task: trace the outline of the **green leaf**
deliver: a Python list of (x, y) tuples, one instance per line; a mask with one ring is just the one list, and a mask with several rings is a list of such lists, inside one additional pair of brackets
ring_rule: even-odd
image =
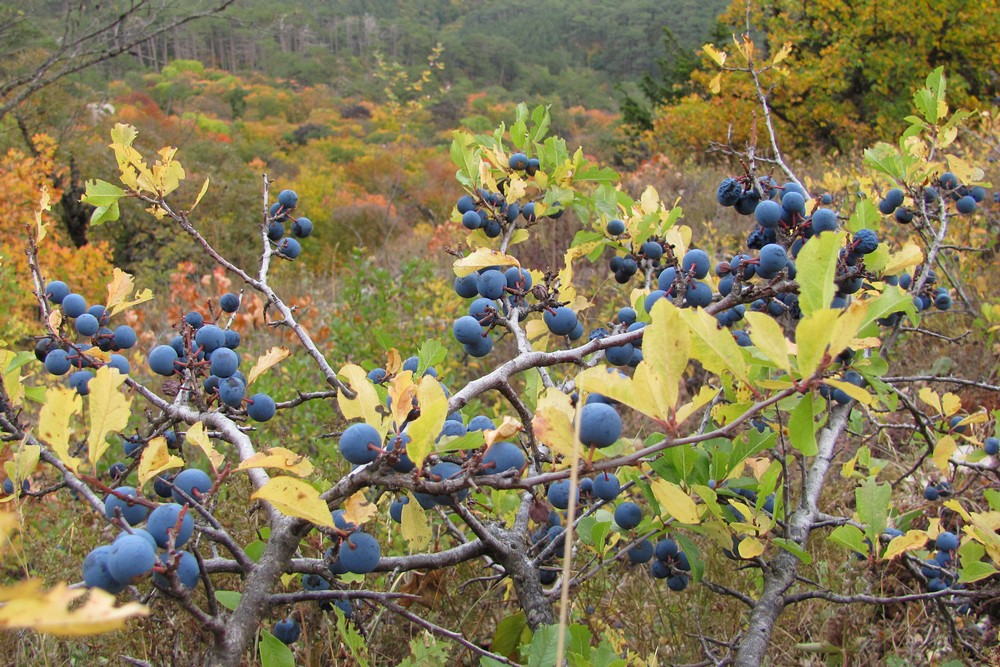
[(748, 310), (745, 314), (745, 318), (750, 326), (750, 336), (753, 343), (765, 356), (781, 369), (791, 373), (791, 367), (788, 352), (788, 343), (781, 327), (775, 319), (769, 315)]
[[(700, 308), (692, 308), (679, 310), (680, 319), (686, 322), (692, 334), (690, 341), (691, 356), (701, 362), (708, 371), (719, 375), (728, 370), (735, 378), (748, 385), (752, 385), (743, 351), (737, 344), (728, 330), (719, 329), (715, 317)], [(668, 303), (665, 299), (660, 299), (654, 308), (661, 302)]]
[(490, 646), (492, 651), (513, 659), (516, 652), (521, 642), (521, 637), (527, 626), (525, 613), (522, 611), (502, 619), (498, 624)]
[(864, 535), (861, 530), (854, 526), (850, 525), (844, 525), (836, 528), (831, 532), (828, 538), (831, 541), (847, 547), (862, 555), (867, 556), (869, 551), (866, 545), (864, 545)]
[(777, 546), (793, 554), (803, 563), (807, 565), (812, 563), (812, 556), (796, 543), (785, 538), (775, 537), (770, 541)]
[(891, 501), (891, 488), (888, 483), (879, 485), (873, 477), (869, 477), (855, 490), (857, 512), (860, 520), (866, 527), (865, 531), (871, 541), (875, 543), (888, 524), (889, 509)]
[(262, 667), (295, 667), (294, 655), (289, 647), (266, 630), (261, 630), (261, 640), (259, 644), (259, 653)]
[(820, 309), (828, 308), (836, 292), (835, 276), (839, 249), (844, 245), (845, 233), (824, 232), (811, 238), (802, 248), (797, 257), (796, 262), (798, 269), (796, 278), (800, 288), (799, 302), (803, 315), (807, 316)]
[(90, 223), (93, 227), (107, 222), (113, 222), (120, 218), (119, 199), (125, 196), (125, 192), (120, 188), (104, 181), (95, 180), (87, 182), (86, 192), (81, 198), (82, 202), (95, 206), (95, 209), (91, 215)]
[(847, 229), (853, 233), (863, 229), (867, 229), (878, 230), (882, 224), (883, 218), (879, 211), (877, 206), (869, 199), (860, 199), (857, 204), (853, 213), (847, 224)]
[(528, 667), (550, 667), (556, 663), (556, 659), (558, 647), (558, 625), (545, 625), (538, 628), (535, 632), (528, 650)]
[(475, 140), (471, 134), (460, 130), (454, 132), (450, 152), (452, 161), (459, 169), (456, 175), (456, 179), (468, 188), (474, 188), (479, 182), (479, 165), (481, 160), (476, 150), (473, 146)]
[(418, 367), (416, 377), (420, 377), (430, 368), (443, 361), (447, 356), (447, 350), (437, 339), (427, 339), (421, 346), (418, 352)]
[(700, 551), (693, 541), (684, 535), (678, 533), (673, 535), (673, 539), (677, 542), (681, 549), (687, 555), (691, 568), (692, 580), (695, 584), (702, 579), (705, 569), (705, 562), (700, 555)]
[(814, 402), (812, 392), (803, 395), (796, 406), (791, 412), (789, 422), (789, 435), (792, 446), (806, 456), (815, 456), (818, 452), (815, 434), (816, 428), (814, 420)]
[(266, 548), (266, 542), (259, 540), (254, 540), (245, 547), (245, 550), (248, 556), (255, 562), (259, 562)]
[(242, 596), (240, 592), (234, 591), (215, 590), (215, 599), (225, 608), (233, 611), (237, 608)]

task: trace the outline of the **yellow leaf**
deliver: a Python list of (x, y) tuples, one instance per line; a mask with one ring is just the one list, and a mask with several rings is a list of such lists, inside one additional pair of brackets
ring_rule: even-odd
[(941, 400), (942, 412), (945, 417), (950, 416), (958, 412), (961, 408), (961, 399), (956, 395), (950, 392), (946, 392)]
[(640, 197), (639, 204), (641, 212), (647, 215), (656, 212), (660, 207), (660, 199), (657, 191), (654, 186), (648, 184)]
[(532, 422), (533, 430), (537, 438), (555, 453), (568, 457), (572, 457), (574, 449), (575, 438), (574, 423), (575, 413), (568, 395), (554, 387), (545, 389), (539, 398)]
[(709, 88), (711, 93), (715, 94), (719, 94), (721, 91), (721, 81), (723, 73), (721, 70), (712, 77), (709, 83)]
[(73, 415), (78, 414), (82, 408), (82, 400), (77, 391), (73, 389), (64, 387), (51, 387), (46, 390), (45, 397), (45, 402), (41, 409), (39, 417), (39, 437), (50, 446), (57, 456), (67, 467), (76, 472), (81, 461), (78, 457), (70, 456), (69, 441), (70, 434), (69, 423)]
[(135, 297), (129, 300), (135, 288), (133, 276), (116, 267), (113, 271), (112, 281), (107, 285), (108, 297), (106, 306), (112, 316), (126, 309), (153, 299), (153, 293), (149, 288), (135, 292)]
[[(362, 419), (382, 435), (386, 432), (385, 420), (380, 412), (381, 403), (378, 393), (363, 368), (354, 364), (348, 364), (341, 368), (338, 374), (355, 393), (355, 397), (350, 399), (340, 392), (337, 397), (338, 405), (344, 417), (348, 420)], [(390, 366), (392, 361), (390, 353)], [(396, 353), (397, 360), (399, 355)]]
[(190, 208), (188, 212), (193, 212), (207, 192), (209, 187), (210, 182), (210, 178), (206, 177), (202, 187), (196, 199)]
[(928, 387), (920, 388), (918, 395), (921, 401), (934, 408), (937, 414), (941, 414), (943, 410), (940, 399), (934, 391)]
[(648, 367), (640, 372), (638, 368), (635, 374), (635, 380), (638, 391), (647, 392), (657, 407), (657, 412), (653, 416), (664, 419), (671, 413), (678, 401), (680, 381), (688, 365), (691, 347), (690, 333), (681, 321), (680, 310), (666, 299), (660, 299), (652, 306), (651, 323), (644, 329), (643, 342), (643, 360), (639, 365)]
[(694, 501), (677, 485), (662, 479), (656, 479), (649, 485), (660, 507), (681, 523), (692, 525), (700, 523), (698, 507)]
[(291, 477), (281, 476), (273, 478), (262, 487), (251, 495), (251, 499), (257, 499), (267, 501), (283, 514), (307, 520), (318, 526), (335, 527), (331, 512), (325, 502), (321, 499), (318, 491), (308, 483)]
[(509, 176), (505, 194), (505, 198), (508, 203), (512, 203), (518, 201), (524, 196), (526, 189), (526, 183), (518, 174), (513, 173)]
[(412, 494), (408, 494), (409, 501), (403, 505), (401, 517), (401, 532), (411, 551), (423, 550), (431, 541), (431, 530), (425, 512), (420, 506)]
[(824, 382), (830, 386), (841, 390), (855, 400), (865, 405), (870, 405), (875, 398), (863, 389), (851, 383), (834, 379), (828, 379)]
[(301, 477), (305, 477), (313, 473), (314, 468), (308, 458), (283, 447), (272, 447), (256, 453), (242, 462), (233, 472), (259, 468), (280, 469)]
[(147, 616), (150, 610), (144, 605), (132, 602), (116, 608), (114, 596), (100, 589), (72, 589), (62, 582), (48, 592), (41, 592), (41, 581), (31, 580), (22, 584), (4, 590), (3, 597), (6, 601), (0, 608), (0, 628), (24, 628), (59, 636), (81, 636), (97, 634), (123, 629), (129, 619), (139, 616)]
[(387, 359), (385, 369), (388, 375), (394, 375), (398, 372), (402, 365), (402, 359), (400, 354), (396, 348), (391, 348), (387, 353)]
[(93, 471), (97, 471), (97, 463), (109, 446), (107, 435), (120, 431), (127, 426), (130, 415), (131, 398), (126, 398), (119, 389), (126, 377), (110, 366), (105, 366), (98, 369), (89, 385), (88, 423), (90, 431), (87, 439), (89, 461)]
[(679, 309), (681, 320), (685, 321), (693, 335), (691, 341), (691, 356), (701, 362), (707, 371), (720, 375), (726, 370), (742, 382), (748, 385), (753, 384), (747, 373), (748, 367), (743, 352), (728, 330), (719, 330), (716, 318), (700, 308)]
[(139, 484), (140, 488), (160, 473), (166, 470), (184, 466), (184, 461), (179, 457), (170, 454), (166, 439), (162, 437), (155, 437), (148, 442), (143, 450), (138, 469)]
[(376, 505), (368, 500), (363, 491), (356, 491), (343, 505), (344, 512), (343, 517), (345, 521), (359, 526), (369, 521), (378, 514), (378, 509)]
[(938, 440), (934, 448), (933, 459), (936, 466), (943, 472), (947, 473), (949, 469), (949, 461), (952, 456), (957, 450), (957, 445), (954, 439), (951, 435), (943, 435)]
[(762, 554), (765, 549), (763, 543), (755, 537), (745, 537), (739, 542), (738, 551), (741, 558), (746, 559), (752, 559)]
[(440, 434), (448, 413), (448, 400), (441, 385), (435, 377), (428, 375), (423, 375), (416, 390), (417, 401), (420, 411), (419, 416), (410, 423), (406, 430), (411, 439), (406, 446), (406, 453), (416, 467), (420, 468), (427, 455), (433, 450), (435, 441)]
[(51, 197), (50, 192), (47, 186), (42, 185), (41, 192), (39, 200), (39, 204), (35, 211), (34, 216), (36, 225), (35, 234), (37, 243), (39, 243), (46, 237), (46, 225), (43, 221), (43, 214), (51, 210)]
[(200, 448), (206, 455), (212, 466), (216, 473), (224, 460), (224, 456), (216, 450), (208, 436), (204, 430), (204, 426), (200, 421), (189, 428), (185, 435), (185, 438), (187, 442)]
[(971, 516), (962, 506), (958, 500), (954, 499), (950, 499), (944, 502), (945, 507), (951, 509), (961, 516), (966, 523), (971, 522)]
[(798, 348), (797, 362), (799, 372), (802, 378), (807, 378), (813, 375), (820, 365), (828, 346), (838, 314), (837, 310), (825, 308), (816, 310), (801, 320), (796, 328), (796, 340)]
[(926, 532), (921, 530), (910, 530), (905, 535), (897, 536), (890, 541), (885, 553), (881, 558), (885, 560), (892, 560), (907, 551), (923, 548), (927, 544), (928, 536)]
[(52, 310), (49, 315), (48, 320), (49, 327), (53, 330), (58, 330), (61, 325), (63, 319), (61, 309), (57, 310)]
[(792, 42), (785, 42), (782, 46), (780, 50), (776, 53), (771, 63), (773, 65), (777, 65), (783, 61), (788, 58), (792, 51)]
[(180, 183), (186, 177), (182, 165), (174, 159), (177, 149), (172, 147), (163, 147), (158, 151), (159, 159), (154, 165), (152, 169), (155, 191), (161, 196), (165, 196), (178, 188)]
[(21, 488), (22, 481), (28, 478), (36, 470), (40, 456), (40, 447), (37, 445), (26, 445), (22, 440), (13, 459), (7, 461), (3, 464), (8, 477), (14, 485), (15, 490)]
[(720, 67), (724, 65), (728, 54), (718, 49), (712, 43), (706, 43), (702, 47), (706, 54)]
[(892, 254), (883, 270), (883, 275), (895, 275), (908, 268), (918, 265), (924, 261), (924, 252), (913, 242), (908, 240), (900, 251)]
[(702, 407), (712, 401), (718, 393), (718, 390), (707, 384), (700, 388), (698, 393), (691, 402), (686, 403), (677, 409), (674, 420), (677, 424), (681, 424)]
[(289, 356), (290, 352), (287, 347), (270, 347), (265, 354), (258, 358), (251, 370), (248, 377), (247, 388), (251, 385), (265, 372)]
[(413, 374), (409, 371), (405, 371), (396, 375), (390, 382), (388, 389), (392, 421), (400, 428), (405, 421), (414, 406), (414, 399), (416, 395), (416, 386), (413, 381)]
[(955, 174), (959, 182), (969, 186), (982, 182), (985, 177), (984, 171), (980, 168), (969, 163), (964, 159), (956, 155), (949, 154), (946, 156), (949, 166), (949, 171)]
[(453, 269), (456, 276), (462, 277), (474, 273), (480, 269), (492, 266), (500, 266), (504, 267), (515, 266), (521, 266), (517, 259), (513, 257), (488, 248), (481, 247), (469, 255), (454, 262)]
[(755, 346), (771, 361), (775, 363), (778, 367), (790, 373), (791, 367), (788, 351), (788, 342), (781, 327), (774, 318), (766, 314), (748, 310), (744, 316), (750, 326), (750, 337)]
[(20, 367), (13, 363), (16, 355), (13, 351), (5, 349), (0, 349), (0, 372), (3, 369), (8, 369), (3, 375), (3, 382), (6, 389), (10, 405), (16, 408), (21, 405), (24, 394), (24, 386), (20, 372)]
[(523, 430), (522, 424), (517, 420), (504, 414), (501, 423), (497, 429), (486, 429), (484, 432), (484, 441), (487, 446), (492, 446), (495, 442), (500, 441), (508, 440)]

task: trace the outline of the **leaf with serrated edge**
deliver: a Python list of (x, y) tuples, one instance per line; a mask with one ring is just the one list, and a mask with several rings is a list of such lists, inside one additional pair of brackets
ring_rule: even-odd
[(941, 414), (943, 410), (940, 399), (934, 391), (928, 387), (924, 387), (919, 390), (918, 395), (919, 399), (931, 407), (935, 409), (936, 413)]
[(522, 424), (517, 420), (507, 415), (504, 415), (500, 424), (497, 429), (485, 429), (484, 434), (484, 441), (487, 446), (492, 446), (495, 442), (508, 440), (523, 430)]
[(58, 636), (82, 636), (98, 634), (123, 629), (130, 618), (148, 615), (149, 609), (144, 605), (132, 602), (116, 607), (116, 597), (100, 589), (72, 589), (62, 582), (47, 592), (41, 591), (41, 581), (31, 580), (1, 590), (0, 597), (5, 602), (0, 609), (0, 628), (12, 629), (23, 628)]
[(344, 512), (343, 517), (346, 522), (360, 526), (378, 515), (378, 509), (376, 505), (368, 500), (363, 491), (356, 491), (343, 505)]
[(532, 422), (533, 430), (537, 438), (554, 452), (569, 457), (573, 455), (575, 438), (574, 425), (575, 412), (572, 406), (570, 397), (563, 392), (553, 387), (548, 387), (539, 398)]
[(417, 401), (420, 411), (420, 415), (407, 426), (407, 433), (411, 438), (406, 447), (407, 455), (416, 467), (420, 468), (427, 455), (433, 450), (435, 442), (440, 433), (448, 414), (448, 400), (440, 383), (437, 379), (429, 375), (424, 375), (421, 379), (416, 391)]
[(331, 528), (335, 528), (331, 512), (314, 487), (303, 481), (288, 476), (281, 476), (273, 478), (250, 496), (252, 500), (263, 500), (269, 503), (284, 515), (305, 519), (316, 525)]
[(412, 494), (408, 494), (409, 501), (403, 505), (401, 517), (401, 532), (411, 552), (422, 550), (431, 542), (431, 530), (425, 512), (420, 506)]
[(216, 450), (204, 429), (204, 425), (200, 422), (197, 422), (186, 431), (185, 438), (187, 442), (200, 448), (206, 455), (216, 473), (224, 460), (224, 456)]
[(138, 469), (139, 487), (143, 486), (151, 479), (165, 470), (183, 467), (185, 462), (179, 457), (170, 454), (165, 437), (159, 436), (150, 440), (143, 449)]
[(278, 346), (269, 348), (265, 354), (258, 358), (251, 370), (248, 376), (247, 387), (251, 385), (265, 372), (289, 356), (290, 352), (288, 348)]
[(354, 364), (348, 364), (341, 368), (338, 374), (355, 393), (355, 398), (348, 398), (345, 394), (338, 392), (337, 399), (338, 405), (345, 419), (352, 421), (360, 418), (379, 432), (380, 436), (384, 436), (386, 430), (385, 421), (379, 410), (381, 403), (378, 393), (362, 367)]
[(679, 522), (690, 525), (700, 524), (700, 515), (697, 505), (694, 500), (677, 485), (665, 480), (658, 479), (650, 482), (650, 487), (661, 509), (666, 511)]
[(122, 394), (119, 388), (124, 382), (126, 377), (110, 366), (104, 366), (97, 370), (89, 385), (88, 423), (90, 431), (87, 439), (89, 460), (93, 471), (97, 471), (97, 463), (109, 446), (107, 439), (108, 434), (119, 432), (127, 426), (130, 415), (131, 399)]
[(83, 459), (71, 456), (69, 449), (69, 440), (70, 434), (69, 423), (73, 415), (78, 414), (82, 408), (82, 399), (74, 389), (63, 387), (50, 387), (46, 389), (45, 400), (39, 415), (39, 437), (51, 447), (61, 461), (75, 473)]
[(283, 447), (272, 447), (256, 453), (242, 462), (234, 471), (235, 472), (258, 468), (278, 469), (286, 471), (300, 477), (306, 477), (313, 473), (314, 467), (307, 457)]
[(766, 357), (780, 368), (790, 373), (791, 369), (788, 347), (788, 342), (781, 327), (774, 318), (766, 314), (752, 311), (747, 311), (744, 316), (750, 326), (750, 337), (753, 343)]
[(512, 256), (487, 248), (479, 248), (471, 254), (454, 262), (453, 269), (456, 276), (461, 277), (471, 274), (483, 268), (494, 266), (511, 267), (509, 266), (519, 267), (520, 264), (517, 259)]

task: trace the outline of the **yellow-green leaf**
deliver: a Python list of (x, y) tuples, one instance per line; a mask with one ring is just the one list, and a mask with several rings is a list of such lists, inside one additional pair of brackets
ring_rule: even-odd
[(712, 401), (718, 394), (719, 390), (705, 383), (692, 400), (684, 404), (677, 409), (674, 419), (676, 424), (681, 424), (702, 407)]
[(233, 472), (259, 468), (277, 469), (289, 472), (300, 477), (306, 477), (313, 473), (314, 467), (305, 456), (283, 447), (272, 447), (256, 453), (242, 462)]
[(773, 65), (777, 65), (789, 57), (792, 51), (792, 42), (785, 42), (773, 58), (771, 64)]
[(337, 400), (343, 416), (348, 420), (362, 419), (369, 425), (376, 429), (383, 436), (386, 431), (383, 417), (379, 410), (381, 402), (376, 390), (363, 368), (354, 364), (348, 364), (341, 368), (338, 374), (355, 393), (355, 398), (348, 398), (342, 393), (338, 393)]
[(865, 405), (870, 405), (873, 400), (873, 396), (860, 387), (851, 383), (845, 381), (833, 379), (828, 379), (824, 382), (834, 388), (841, 390), (852, 398)]
[(814, 374), (820, 365), (828, 346), (839, 311), (825, 308), (816, 310), (801, 320), (796, 328), (797, 360), (798, 369), (802, 378), (807, 378)]
[(209, 189), (210, 179), (209, 177), (206, 177), (202, 187), (196, 199), (190, 208), (188, 212), (193, 212)]
[(291, 477), (281, 476), (273, 478), (262, 487), (251, 495), (251, 499), (257, 499), (267, 501), (284, 515), (305, 519), (316, 525), (334, 528), (332, 514), (325, 502), (321, 499), (318, 491), (308, 483)]
[(80, 412), (82, 408), (82, 400), (77, 391), (66, 387), (48, 387), (45, 394), (45, 402), (41, 409), (39, 417), (39, 437), (50, 446), (59, 459), (70, 469), (76, 472), (81, 461), (78, 457), (71, 456), (69, 449), (69, 443), (70, 433), (69, 424), (72, 417)]
[(942, 414), (946, 417), (948, 417), (958, 412), (961, 408), (961, 401), (960, 397), (948, 391), (941, 399)]
[[(843, 245), (846, 233), (823, 232), (803, 246), (796, 259), (797, 278), (800, 288), (799, 304), (804, 316), (808, 316), (817, 310), (829, 308), (836, 289), (834, 281), (836, 270), (839, 250)], [(795, 340), (801, 344), (801, 339), (797, 336)]]
[(957, 450), (957, 444), (951, 435), (943, 435), (938, 440), (935, 446), (933, 454), (933, 459), (936, 466), (943, 472), (947, 473), (949, 469), (949, 461), (952, 456)]
[(131, 399), (126, 397), (119, 389), (126, 377), (110, 366), (105, 366), (98, 369), (89, 385), (88, 423), (90, 431), (87, 439), (89, 461), (93, 471), (97, 471), (97, 464), (109, 445), (106, 438), (109, 434), (121, 431), (127, 426), (130, 415)]
[(708, 371), (721, 375), (724, 371), (728, 371), (739, 380), (748, 385), (753, 384), (747, 373), (747, 364), (742, 351), (728, 330), (720, 330), (714, 317), (701, 308), (679, 310), (680, 317), (687, 325), (693, 335), (691, 339), (691, 356), (701, 362)]
[(185, 462), (179, 457), (170, 454), (166, 439), (162, 436), (151, 439), (146, 445), (143, 450), (138, 470), (139, 486), (143, 486), (151, 479), (165, 470), (183, 467)]
[(51, 195), (47, 186), (43, 185), (41, 188), (41, 192), (39, 200), (39, 205), (35, 210), (34, 214), (35, 222), (35, 232), (36, 242), (39, 243), (46, 237), (46, 225), (43, 220), (43, 214), (51, 210)]
[(771, 361), (778, 367), (790, 373), (791, 367), (788, 351), (789, 345), (781, 327), (774, 318), (766, 314), (748, 310), (744, 316), (750, 326), (750, 338), (754, 345)]
[(190, 444), (199, 447), (205, 454), (213, 468), (216, 473), (224, 460), (224, 456), (216, 450), (204, 429), (204, 425), (199, 421), (189, 428), (185, 435), (185, 439)]
[(859, 330), (865, 321), (870, 301), (853, 301), (846, 310), (841, 308), (831, 331), (828, 344), (828, 352), (832, 358), (839, 354), (850, 345), (852, 340), (856, 338)]
[(637, 367), (635, 379), (639, 391), (647, 392), (657, 408), (656, 413), (651, 415), (665, 420), (675, 407), (679, 396), (679, 383), (689, 363), (691, 344), (690, 333), (681, 321), (680, 310), (667, 299), (660, 299), (653, 305), (651, 314), (652, 322), (645, 328), (643, 336), (643, 360), (639, 365), (648, 367), (640, 373)]
[(913, 241), (907, 241), (901, 249), (897, 252), (892, 254), (883, 270), (883, 275), (895, 275), (904, 270), (918, 265), (924, 261), (924, 253)]
[(425, 513), (412, 494), (408, 494), (409, 501), (403, 505), (401, 517), (401, 532), (411, 551), (418, 551), (424, 549), (431, 541), (431, 530)]
[(700, 515), (697, 504), (677, 485), (662, 479), (658, 479), (651, 482), (650, 487), (661, 509), (665, 510), (680, 523), (691, 525), (700, 523)]
[(290, 352), (288, 348), (275, 346), (268, 349), (262, 356), (257, 359), (248, 376), (247, 387), (251, 385), (265, 372), (289, 356)]
[(706, 43), (702, 47), (706, 54), (720, 67), (724, 65), (728, 54), (718, 49), (712, 43)]
[(456, 276), (462, 277), (473, 273), (483, 268), (494, 266), (520, 266), (518, 260), (512, 256), (487, 248), (482, 247), (477, 249), (469, 255), (454, 262), (453, 269)]
[(8, 477), (14, 485), (15, 489), (20, 489), (23, 480), (27, 479), (36, 470), (40, 457), (40, 447), (37, 445), (27, 445), (22, 441), (19, 446), (17, 451), (12, 459), (4, 462), (4, 468)]
[(406, 451), (408, 456), (417, 468), (421, 466), (425, 458), (433, 449), (436, 438), (440, 435), (443, 425), (448, 413), (448, 400), (441, 385), (435, 377), (428, 375), (424, 375), (417, 386), (416, 394), (420, 415), (407, 426), (407, 432), (411, 439), (406, 446)]

